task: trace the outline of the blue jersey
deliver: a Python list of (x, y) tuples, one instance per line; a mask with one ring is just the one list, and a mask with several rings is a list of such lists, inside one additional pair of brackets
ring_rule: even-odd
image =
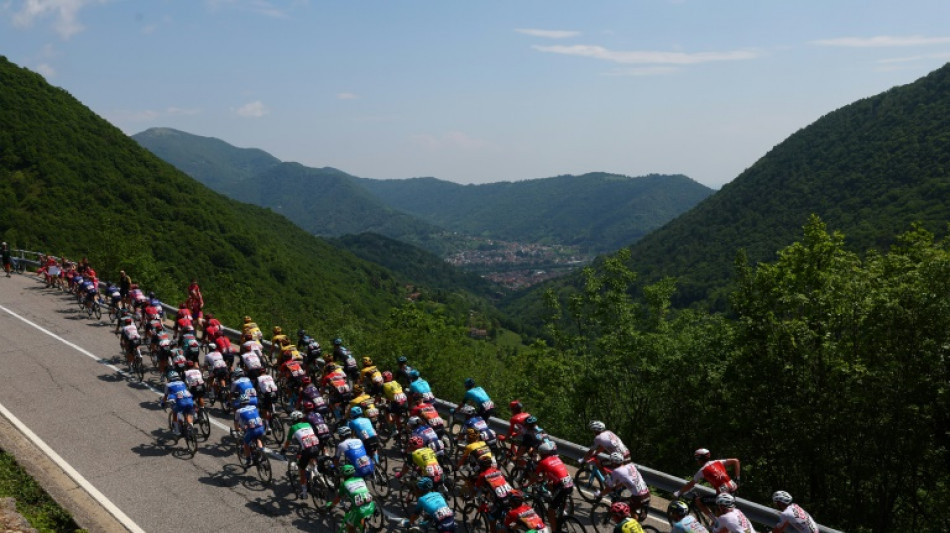
[(474, 416), (465, 421), (465, 427), (474, 429), (479, 432), (482, 440), (489, 444), (490, 444), (496, 441), (496, 435), (494, 431), (490, 429), (485, 420), (478, 416)]
[(370, 420), (364, 417), (359, 417), (349, 421), (348, 425), (353, 432), (359, 439), (363, 441), (376, 436), (376, 432)]
[(356, 468), (356, 472), (359, 477), (367, 477), (373, 474), (374, 466), (372, 459), (368, 455), (362, 442), (356, 438), (349, 438), (340, 443), (337, 448), (336, 458), (343, 457), (347, 462)]
[(470, 403), (477, 408), (481, 407), (484, 408), (486, 403), (491, 403), (491, 400), (489, 396), (482, 387), (474, 387), (466, 392), (464, 397), (465, 401)]
[(186, 384), (183, 381), (178, 380), (166, 383), (166, 388), (165, 393), (167, 400), (173, 402), (174, 411), (178, 412), (192, 408), (194, 405), (193, 398)]
[(433, 491), (420, 496), (412, 514), (417, 515), (423, 514), (431, 518), (433, 522), (438, 523), (450, 518), (454, 518), (454, 514), (447, 504), (443, 496), (438, 491)]
[(423, 378), (418, 378), (409, 385), (410, 392), (421, 395), (431, 394), (431, 389), (428, 383)]
[(431, 426), (422, 425), (412, 431), (412, 436), (418, 436), (422, 438), (424, 444), (438, 453), (442, 453), (444, 449), (444, 444), (438, 436)]
[(256, 407), (252, 405), (248, 405), (240, 408), (235, 413), (235, 419), (239, 421), (240, 426), (246, 431), (248, 431), (264, 427), (264, 424), (260, 414)]
[(710, 533), (694, 516), (688, 515), (679, 521), (672, 524), (671, 533)]
[(247, 377), (245, 376), (233, 382), (231, 388), (233, 403), (236, 406), (240, 404), (242, 397), (247, 396), (252, 406), (258, 405), (257, 392), (252, 381)]

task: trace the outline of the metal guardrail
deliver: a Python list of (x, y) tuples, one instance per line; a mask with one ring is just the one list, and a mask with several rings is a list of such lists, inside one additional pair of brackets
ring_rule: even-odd
[[(638, 469), (647, 484), (651, 487), (671, 494), (682, 486), (687, 480), (637, 464)], [(741, 498), (736, 498), (737, 505), (750, 520), (756, 523), (772, 527), (779, 522), (779, 513), (775, 509)], [(558, 447), (559, 454), (579, 463), (588, 451), (587, 447), (552, 436)], [(508, 421), (493, 416), (487, 423), (495, 432), (506, 433), (508, 428)], [(21, 250), (12, 250), (20, 253), (19, 260), (29, 263), (39, 265), (38, 259), (41, 253)], [(444, 400), (436, 399), (436, 408), (448, 418), (450, 410), (457, 408), (457, 404)], [(225, 326), (221, 329), (233, 340), (240, 340), (242, 332)], [(703, 486), (697, 485), (692, 489), (706, 495), (715, 495), (713, 490)], [(819, 524), (819, 533), (844, 533), (844, 532)], [(168, 314), (177, 313), (177, 307), (162, 302), (162, 307)], [(261, 340), (262, 345), (269, 350), (273, 347), (269, 340)], [(38, 260), (26, 259), (25, 254), (34, 254)]]

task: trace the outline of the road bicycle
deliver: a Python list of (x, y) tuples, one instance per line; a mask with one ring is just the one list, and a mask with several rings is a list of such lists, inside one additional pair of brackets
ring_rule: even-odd
[(581, 496), (587, 503), (593, 504), (597, 502), (605, 486), (605, 480), (609, 472), (601, 465), (598, 457), (594, 456), (587, 460), (578, 470), (574, 477), (575, 485)]
[(611, 522), (610, 508), (612, 504), (618, 501), (623, 501), (629, 504), (634, 518), (640, 522), (644, 531), (658, 532), (657, 528), (643, 524), (649, 512), (651, 496), (648, 492), (644, 497), (640, 498), (627, 497), (623, 496), (624, 488), (623, 486), (612, 491), (602, 494), (598, 497), (597, 501), (593, 503), (590, 513), (591, 523), (595, 525), (599, 524), (602, 527), (610, 526)]
[(252, 439), (249, 445), (250, 449), (250, 465), (245, 461), (244, 446), (244, 431), (235, 431), (232, 427), (230, 433), (235, 442), (235, 450), (238, 460), (246, 472), (252, 465), (256, 470), (258, 477), (264, 485), (270, 485), (273, 476), (272, 467), (266, 449), (258, 445), (258, 439)]
[(192, 423), (186, 423), (183, 416), (179, 413), (172, 412), (169, 418), (169, 428), (176, 433), (176, 441), (184, 438), (185, 444), (185, 453), (190, 458), (194, 457), (198, 449), (197, 434)]
[[(569, 495), (565, 500), (558, 508), (556, 516), (557, 522), (557, 526), (552, 533), (587, 533), (587, 528), (575, 515), (573, 495)], [(545, 520), (547, 520), (547, 513), (550, 506), (553, 502), (553, 496), (547, 488), (546, 484), (540, 483), (528, 486), (525, 490), (526, 497), (530, 499), (535, 510)]]

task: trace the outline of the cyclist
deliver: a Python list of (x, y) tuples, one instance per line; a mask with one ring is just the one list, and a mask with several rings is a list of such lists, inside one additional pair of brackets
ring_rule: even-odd
[(393, 379), (393, 374), (386, 370), (383, 374), (384, 381), (383, 394), (387, 400), (388, 408), (387, 421), (396, 427), (402, 426), (402, 418), (408, 411), (408, 399), (401, 385)]
[(271, 349), (269, 356), (272, 361), (277, 359), (283, 345), (283, 340), (289, 338), (283, 332), (281, 326), (274, 326), (272, 330), (271, 344)]
[(173, 342), (169, 333), (157, 320), (151, 323), (152, 331), (150, 343), (151, 352), (156, 355), (158, 362), (158, 368), (163, 380), (165, 378), (165, 374), (167, 367), (167, 362), (173, 347)]
[(341, 461), (354, 467), (359, 476), (365, 478), (372, 476), (374, 469), (374, 464), (371, 457), (369, 457), (362, 441), (352, 435), (352, 430), (347, 426), (342, 426), (337, 429), (337, 438), (339, 442), (334, 458), (334, 463), (339, 469)]
[(204, 409), (205, 385), (201, 370), (196, 368), (196, 364), (192, 361), (188, 360), (185, 365), (186, 369), (184, 372), (184, 380), (196, 403), (199, 409)]
[(221, 331), (217, 337), (213, 340), (221, 354), (229, 369), (234, 368), (234, 362), (235, 354), (229, 337)]
[(395, 376), (400, 385), (404, 388), (408, 388), (412, 380), (410, 374), (413, 369), (412, 367), (408, 365), (407, 359), (404, 355), (397, 358), (397, 368)]
[(107, 283), (103, 293), (108, 299), (109, 307), (114, 310), (121, 309), (122, 297), (119, 287), (110, 282)]
[(278, 398), (278, 387), (271, 375), (266, 373), (261, 373), (254, 381), (259, 404), (259, 409), (263, 416), (268, 433), (270, 433), (272, 428), (271, 422), (273, 418)]
[[(163, 410), (169, 402), (172, 405), (169, 414), (169, 426), (175, 429), (177, 435), (184, 435), (185, 431), (191, 431), (195, 413), (194, 400), (186, 385), (181, 379), (177, 372), (173, 371), (169, 371), (167, 375), (167, 381), (161, 403)], [(184, 428), (179, 423), (183, 421), (185, 424)]]
[(339, 366), (332, 362), (328, 362), (325, 367), (326, 372), (321, 381), (321, 384), (325, 389), (329, 398), (331, 409), (339, 418), (342, 417), (342, 408), (352, 397), (353, 393), (345, 374)]
[(363, 416), (363, 410), (358, 405), (350, 409), (348, 426), (354, 435), (361, 440), (368, 455), (373, 458), (374, 462), (378, 462), (379, 457), (378, 453), (379, 447), (379, 440), (372, 422), (367, 418)]
[(486, 497), (491, 503), (488, 512), (490, 529), (494, 533), (497, 529), (496, 524), (501, 518), (508, 505), (508, 500), (513, 496), (514, 490), (501, 472), (490, 458), (484, 457), (479, 460), (479, 471), (475, 483), (476, 490), (487, 495)]
[(349, 379), (354, 383), (359, 382), (360, 371), (355, 357), (350, 350), (344, 348), (344, 355), (342, 359), (341, 358), (343, 370)]
[(574, 483), (572, 477), (556, 452), (556, 447), (553, 441), (547, 440), (538, 447), (538, 452), (541, 458), (529, 480), (528, 485), (540, 482), (545, 482), (552, 496), (552, 500), (547, 512), (547, 519), (552, 531), (557, 531), (557, 520), (558, 512), (567, 502), (574, 490)]
[(310, 424), (322, 444), (331, 442), (332, 437), (330, 427), (326, 422), (325, 415), (315, 410), (315, 406), (312, 402), (306, 401), (302, 404), (306, 421)]
[(186, 369), (186, 363), (189, 362), (181, 348), (177, 346), (176, 342), (172, 340), (170, 349), (167, 353), (169, 362), (174, 370), (182, 374), (183, 374)]
[(343, 346), (343, 342), (341, 338), (334, 338), (332, 342), (334, 347), (331, 353), (330, 360), (336, 362), (342, 362), (346, 355), (347, 349)]
[(630, 506), (626, 503), (621, 501), (612, 504), (609, 511), (611, 520), (616, 524), (613, 530), (614, 533), (643, 533), (644, 530), (637, 519), (632, 518)]
[(232, 400), (232, 406), (236, 407), (242, 403), (245, 398), (248, 400), (248, 403), (256, 408), (258, 404), (257, 392), (252, 381), (247, 377), (241, 369), (237, 369), (232, 372), (231, 378), (232, 382), (230, 391)]
[(245, 396), (240, 399), (240, 407), (235, 411), (234, 418), (234, 428), (235, 432), (244, 431), (243, 440), (244, 461), (243, 465), (245, 469), (251, 465), (252, 459), (250, 448), (251, 441), (255, 439), (258, 449), (263, 449), (263, 445), (261, 441), (265, 434), (265, 428), (264, 423), (256, 406), (251, 403), (251, 397)]
[(262, 333), (258, 325), (254, 322), (252, 320), (250, 316), (245, 316), (243, 320), (242, 329), (242, 334), (245, 335), (250, 334), (255, 340), (260, 341), (262, 337)]
[(467, 461), (475, 465), (481, 457), (486, 456), (492, 457), (492, 452), (487, 443), (482, 440), (479, 432), (472, 428), (468, 428), (465, 433), (465, 437), (467, 442), (462, 452), (456, 465), (456, 470), (460, 469)]
[(333, 501), (327, 503), (327, 510), (339, 503), (342, 497), (346, 497), (350, 507), (344, 517), (343, 521), (349, 533), (355, 533), (358, 528), (362, 529), (362, 524), (377, 511), (375, 503), (364, 481), (353, 466), (346, 464), (340, 470), (342, 481), (337, 494)]
[(301, 392), (301, 400), (305, 403), (310, 401), (313, 405), (313, 409), (324, 416), (328, 416), (330, 409), (330, 404), (318, 388), (311, 381), (309, 384), (305, 384)]
[[(631, 496), (625, 499), (629, 505), (632, 512), (640, 522), (645, 520), (651, 499), (651, 494), (648, 487), (635, 464), (631, 462), (625, 462), (624, 456), (619, 452), (613, 452), (604, 460), (604, 464), (611, 472), (605, 480), (605, 486), (603, 492), (608, 494), (616, 490), (628, 489)], [(595, 496), (600, 496), (600, 491)]]
[(409, 387), (409, 395), (411, 399), (421, 398), (425, 402), (431, 402), (435, 400), (435, 397), (427, 381), (422, 378), (417, 370), (414, 369), (409, 372), (409, 376), (411, 380)]
[(414, 468), (419, 477), (427, 477), (433, 479), (435, 483), (441, 483), (444, 472), (434, 451), (426, 445), (421, 437), (417, 436), (411, 436), (408, 441), (406, 450), (405, 461), (401, 469), (396, 473), (395, 477), (399, 479), (409, 470)]
[(156, 320), (160, 323), (164, 316), (164, 311), (159, 300), (154, 297), (154, 293), (150, 293), (150, 298), (144, 309), (144, 312), (142, 316), (143, 326), (151, 322)]
[(422, 396), (415, 396), (415, 404), (410, 410), (410, 417), (418, 417), (424, 421), (435, 430), (436, 434), (441, 438), (445, 436), (446, 431), (445, 422), (441, 417), (435, 407), (430, 403), (426, 403)]
[(292, 425), (289, 431), (281, 449), (281, 455), (285, 454), (290, 443), (295, 440), (299, 447), (297, 462), (300, 486), (299, 499), (304, 500), (307, 496), (307, 469), (311, 462), (319, 458), (321, 454), (320, 440), (313, 428), (307, 421), (303, 413), (299, 411), (293, 411), (290, 416)]
[(525, 429), (525, 422), (531, 415), (523, 410), (523, 404), (518, 400), (512, 400), (509, 405), (510, 410), (512, 415), (509, 421), (509, 429), (507, 434), (507, 438), (510, 442), (515, 438), (521, 436)]
[(412, 525), (421, 516), (427, 517), (436, 533), (450, 533), (457, 530), (454, 513), (440, 493), (434, 490), (435, 484), (429, 477), (421, 477), (416, 484), (415, 493), (418, 499), (417, 503), (411, 512), (408, 520), (403, 525)]
[(465, 396), (459, 404), (459, 409), (467, 404), (472, 405), (483, 419), (487, 419), (495, 415), (495, 406), (489, 396), (482, 387), (478, 386), (473, 378), (467, 378), (464, 383), (466, 391)]
[(442, 441), (432, 427), (425, 423), (418, 417), (413, 416), (409, 418), (407, 424), (410, 429), (410, 437), (415, 436), (421, 437), (425, 445), (432, 449), (438, 456), (444, 456), (445, 446)]
[(523, 494), (519, 490), (514, 490), (508, 500), (509, 509), (504, 519), (504, 526), (506, 530), (535, 531), (552, 531), (546, 529), (543, 521), (534, 508), (524, 502)]
[(790, 533), (818, 533), (819, 529), (817, 524), (814, 520), (802, 507), (797, 504), (792, 503), (793, 499), (791, 495), (785, 491), (776, 491), (772, 496), (773, 506), (780, 511), (780, 522), (772, 529), (772, 533), (782, 533), (787, 530)]
[(364, 391), (363, 386), (356, 382), (352, 387), (354, 397), (349, 401), (346, 410), (347, 417), (351, 410), (357, 407), (361, 408), (365, 416), (375, 423), (375, 418), (378, 417), (378, 410), (375, 405), (375, 401), (373, 397)]
[(190, 311), (183, 302), (178, 309), (175, 323), (173, 327), (173, 331), (175, 335), (180, 337), (186, 332), (194, 332), (193, 318)]
[(605, 425), (602, 421), (594, 420), (589, 423), (588, 427), (595, 435), (593, 444), (586, 453), (582, 462), (586, 462), (596, 455), (601, 454), (600, 459), (605, 458), (607, 454), (617, 452), (622, 454), (626, 462), (630, 457), (630, 452), (621, 440), (611, 431), (607, 430)]
[[(717, 493), (726, 493), (733, 494), (737, 491), (741, 467), (739, 459), (735, 458), (711, 460), (711, 452), (707, 449), (701, 448), (694, 451), (694, 457), (697, 463), (701, 466), (692, 479), (673, 494), (676, 499), (683, 493), (689, 490), (697, 483), (705, 479)], [(730, 478), (726, 470), (727, 467), (732, 467), (735, 476), (734, 480)]]
[(220, 397), (220, 391), (227, 387), (228, 373), (229, 369), (221, 353), (218, 351), (216, 343), (213, 342), (208, 345), (210, 350), (204, 357), (204, 362), (203, 367), (208, 371), (209, 375), (212, 379), (214, 394), (215, 397)]
[(533, 416), (529, 416), (525, 421), (525, 430), (522, 436), (521, 446), (519, 447), (518, 452), (515, 456), (525, 455), (529, 457), (533, 456), (539, 447), (545, 442), (550, 440), (549, 436), (543, 429), (539, 427), (537, 418)]
[(256, 351), (254, 351), (252, 347), (248, 347), (248, 343), (242, 344), (243, 353), (240, 354), (240, 359), (238, 363), (248, 377), (254, 380), (263, 373), (264, 369), (261, 359)]
[(252, 352), (256, 354), (259, 360), (263, 361), (264, 358), (263, 353), (263, 346), (250, 335), (243, 335), (240, 349), (242, 353)]
[(360, 381), (367, 393), (375, 397), (380, 397), (382, 393), (382, 389), (384, 382), (384, 378), (371, 358), (363, 356), (362, 360), (363, 368), (360, 372)]
[(465, 418), (464, 426), (469, 429), (473, 429), (479, 432), (481, 440), (485, 441), (490, 446), (495, 446), (497, 441), (497, 437), (494, 431), (490, 429), (486, 421), (476, 413), (474, 407), (466, 405), (459, 410), (460, 414)]
[(712, 533), (755, 533), (755, 530), (750, 522), (743, 512), (735, 507), (735, 497), (726, 491), (717, 495), (715, 501), (715, 511), (711, 511), (698, 496), (696, 500), (698, 508), (705, 514), (713, 520)]
[(690, 510), (687, 504), (679, 500), (672, 500), (669, 505), (667, 511), (671, 524), (671, 533), (709, 533), (708, 529), (694, 516), (690, 514)]
[(196, 338), (193, 331), (193, 330), (182, 335), (180, 343), (186, 358), (190, 361), (198, 363), (201, 351), (200, 348), (200, 344)]
[(126, 315), (118, 322), (117, 326), (121, 326), (121, 331), (120, 344), (123, 346), (126, 356), (127, 363), (130, 369), (133, 363), (134, 356), (136, 347), (140, 344), (142, 339), (139, 334), (138, 329), (134, 323), (134, 319), (129, 315)]
[(204, 325), (204, 335), (203, 339), (208, 340), (214, 339), (221, 332), (223, 327), (221, 323), (211, 312), (206, 315), (206, 322)]

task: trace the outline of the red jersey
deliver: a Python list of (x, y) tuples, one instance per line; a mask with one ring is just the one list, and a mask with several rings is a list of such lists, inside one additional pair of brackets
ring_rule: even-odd
[(545, 527), (544, 523), (533, 507), (523, 502), (522, 505), (511, 510), (507, 514), (504, 521), (505, 527), (512, 530), (516, 525), (520, 525), (522, 530), (526, 531), (531, 530), (540, 530)]
[(321, 381), (321, 385), (325, 387), (331, 386), (337, 389), (341, 381), (344, 385), (346, 382), (346, 375), (342, 370), (338, 369), (323, 376)]
[(281, 373), (288, 377), (301, 377), (306, 375), (306, 373), (298, 361), (291, 359), (281, 365)]
[(479, 474), (476, 482), (476, 486), (484, 489), (489, 492), (497, 500), (504, 500), (510, 495), (513, 489), (507, 481), (502, 472), (497, 467), (490, 467)]
[(532, 415), (529, 413), (524, 412), (515, 415), (510, 418), (508, 436), (510, 437), (517, 436), (523, 433), (525, 429), (525, 420)]
[(223, 354), (231, 353), (231, 348), (232, 348), (230, 340), (228, 337), (222, 334), (217, 337), (214, 342), (217, 346), (219, 350)]
[(542, 459), (537, 465), (535, 472), (538, 474), (542, 474), (552, 487), (568, 488), (573, 487), (573, 480), (565, 465), (557, 455), (552, 455)]
[(723, 460), (714, 460), (706, 463), (697, 473), (694, 477), (694, 481), (699, 481), (704, 478), (717, 492), (721, 493), (725, 492), (732, 493), (739, 487), (732, 481), (727, 472)]

